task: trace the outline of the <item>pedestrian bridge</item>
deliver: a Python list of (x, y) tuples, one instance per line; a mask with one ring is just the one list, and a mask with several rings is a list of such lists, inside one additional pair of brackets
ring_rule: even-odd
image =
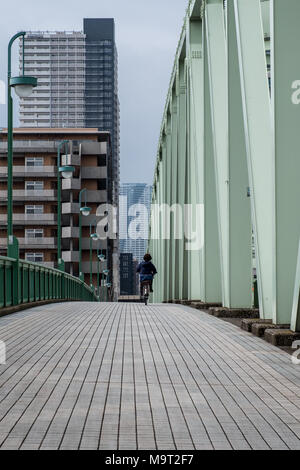
[(78, 302), (41, 306), (0, 318), (0, 340), (5, 342), (7, 351), (6, 365), (0, 365), (0, 449), (164, 449), (300, 449), (300, 381), (299, 366), (293, 365), (289, 355), (231, 324), (194, 309), (180, 305), (156, 304), (146, 307), (141, 304)]
[[(299, 26), (300, 0), (190, 0), (177, 49), (163, 116), (154, 177), (150, 249), (160, 274), (154, 283), (155, 302), (186, 299), (222, 303), (223, 307), (233, 309), (249, 308), (253, 305), (252, 291), (254, 275), (257, 279), (260, 314), (262, 319), (272, 319), (274, 324), (290, 324), (293, 331), (300, 331), (300, 252), (299, 248), (300, 230), (299, 204), (300, 196), (299, 176), (300, 172), (300, 64), (295, 58), (299, 56), (300, 32)], [(179, 207), (182, 211), (163, 212), (162, 206), (170, 208)]]

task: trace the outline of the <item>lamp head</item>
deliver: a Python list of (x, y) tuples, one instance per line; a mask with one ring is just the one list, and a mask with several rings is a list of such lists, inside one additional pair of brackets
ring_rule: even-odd
[(83, 216), (89, 216), (91, 212), (92, 209), (88, 207), (84, 206), (86, 207), (82, 207), (81, 206), (80, 211)]
[(31, 94), (33, 90), (37, 85), (37, 79), (33, 77), (27, 76), (20, 76), (18, 77), (14, 77), (10, 79), (10, 87), (14, 88), (17, 95), (21, 98), (25, 98), (31, 95)]
[(68, 179), (72, 178), (74, 171), (75, 173), (75, 168), (72, 166), (63, 166), (59, 168), (59, 172), (62, 174), (63, 178)]

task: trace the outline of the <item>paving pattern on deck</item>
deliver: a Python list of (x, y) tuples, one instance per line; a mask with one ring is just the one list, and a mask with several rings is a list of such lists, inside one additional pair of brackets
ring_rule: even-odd
[(0, 449), (110, 449), (117, 450), (154, 449), (170, 450), (209, 449), (300, 449), (300, 366), (293, 365), (290, 358), (286, 353), (243, 331), (235, 326), (188, 307), (169, 305), (114, 304), (68, 303), (39, 307), (0, 319), (0, 339), (7, 344), (7, 365), (0, 365)]

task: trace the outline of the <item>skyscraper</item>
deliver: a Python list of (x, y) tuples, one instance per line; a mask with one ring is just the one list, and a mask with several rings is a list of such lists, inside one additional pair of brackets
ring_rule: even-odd
[[(115, 40), (115, 28), (114, 19), (84, 19), (84, 25), (83, 32), (30, 32), (26, 35), (25, 46), (25, 74), (36, 76), (38, 80), (38, 86), (30, 97), (20, 99), (20, 127), (88, 128), (97, 128), (101, 131), (109, 131), (111, 135), (112, 149), (112, 171), (109, 184), (113, 192), (113, 200), (117, 205), (119, 181), (119, 113), (118, 84), (118, 61)], [(23, 43), (21, 39), (20, 44), (20, 69), (22, 66), (22, 59)]]
[[(123, 183), (120, 187), (120, 253), (132, 253), (134, 258), (141, 262), (147, 250), (148, 240), (148, 232), (152, 190), (152, 186), (142, 183)], [(132, 235), (132, 231), (136, 232), (133, 239)]]

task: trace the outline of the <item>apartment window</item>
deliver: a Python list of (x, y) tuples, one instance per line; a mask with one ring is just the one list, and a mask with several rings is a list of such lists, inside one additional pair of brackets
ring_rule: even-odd
[(106, 179), (99, 179), (97, 182), (97, 189), (101, 191), (101, 190), (105, 190), (107, 189), (106, 185), (107, 181)]
[(43, 238), (44, 234), (44, 230), (42, 229), (27, 229), (26, 232), (26, 238), (32, 238), (36, 239), (39, 238)]
[(25, 213), (28, 214), (42, 214), (44, 213), (44, 209), (43, 205), (27, 205), (25, 208)]
[(97, 157), (98, 163), (97, 163), (99, 167), (105, 167), (106, 165), (106, 154), (101, 154), (103, 155), (100, 155)]
[(40, 181), (27, 181), (26, 184), (26, 190), (30, 190), (41, 191), (44, 189), (44, 182)]
[(26, 166), (29, 167), (42, 167), (43, 165), (43, 158), (41, 157), (30, 157), (26, 158)]
[(42, 253), (26, 253), (26, 260), (30, 262), (41, 263), (44, 261), (44, 254)]

